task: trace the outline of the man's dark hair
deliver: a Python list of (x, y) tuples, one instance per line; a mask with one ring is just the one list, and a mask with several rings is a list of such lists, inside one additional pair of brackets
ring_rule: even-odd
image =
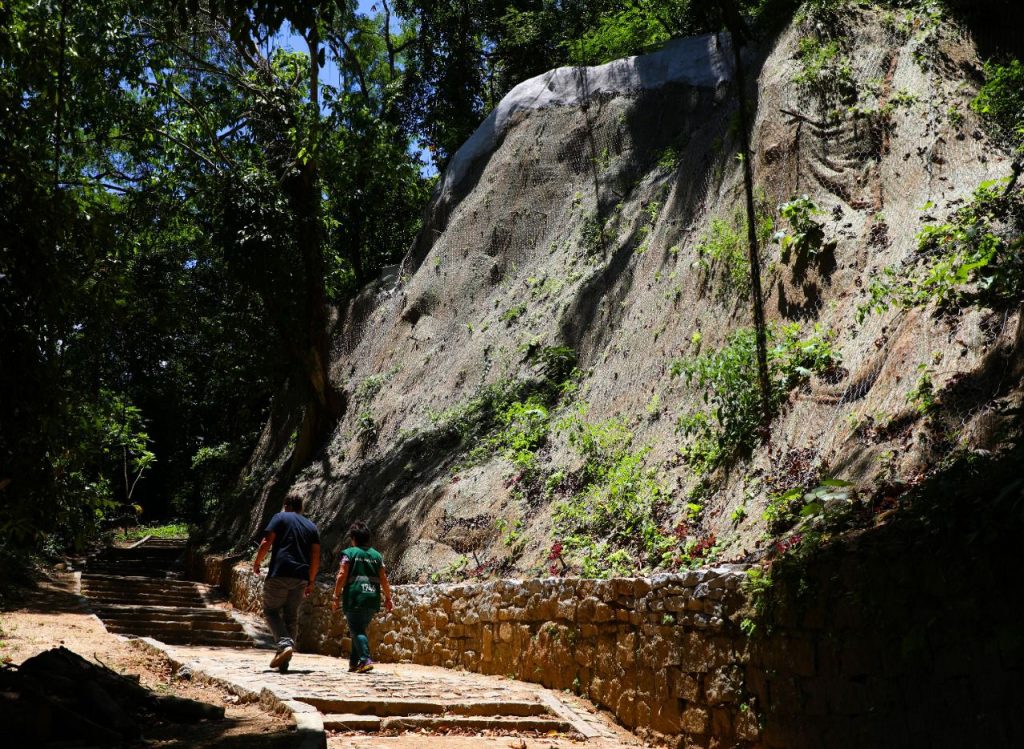
[(285, 499), (284, 506), (287, 511), (301, 513), (303, 508), (303, 500), (301, 496), (294, 495), (290, 495)]
[(363, 520), (359, 520), (352, 523), (349, 530), (349, 534), (355, 541), (358, 546), (365, 546), (369, 544), (370, 540), (370, 531), (368, 526)]

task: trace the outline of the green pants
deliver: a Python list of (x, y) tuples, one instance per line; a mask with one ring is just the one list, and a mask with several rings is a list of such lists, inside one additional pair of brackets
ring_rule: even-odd
[(352, 642), (350, 656), (350, 668), (355, 668), (361, 663), (370, 659), (369, 643), (366, 631), (376, 612), (371, 610), (353, 610), (344, 612), (348, 625)]

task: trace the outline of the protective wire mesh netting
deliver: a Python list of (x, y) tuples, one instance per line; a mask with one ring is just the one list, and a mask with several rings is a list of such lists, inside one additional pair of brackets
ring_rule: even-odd
[[(746, 254), (741, 173), (736, 162), (736, 84), (711, 89), (682, 85), (594, 94), (590, 68), (575, 68), (576, 104), (517, 114), (450, 195), (438, 195), (425, 224), (430, 252), (411, 254), (397, 272), (398, 280), (348, 316), (337, 369), (355, 392), (375, 377), (385, 377), (350, 415), (342, 432), (355, 435), (361, 415), (371, 413), (380, 451), (476, 394), (482, 385), (523, 376), (530, 351), (560, 344), (573, 348), (584, 373), (577, 399), (588, 401), (591, 420), (622, 418), (672, 492), (674, 512), (685, 512), (687, 490), (700, 480), (679, 456), (685, 439), (677, 429), (677, 418), (705, 408), (705, 393), (672, 374), (673, 364), (722, 347), (735, 330), (752, 326), (742, 258)], [(770, 443), (723, 474), (700, 522), (705, 530), (733, 533), (737, 549), (753, 537), (730, 520), (730, 511), (754, 496), (748, 517), (758, 519), (770, 488), (749, 480), (774, 475), (800, 455), (826, 475), (854, 479), (922, 470), (933, 457), (914, 395), (925, 374), (937, 392), (983, 365), (989, 345), (1009, 334), (1017, 318), (965, 309), (940, 320), (924, 311), (892, 309), (856, 319), (872, 282), (889, 266), (907, 278), (921, 260), (916, 235), (929, 223), (944, 220), (985, 180), (1009, 175), (1008, 159), (981, 130), (959, 68), (977, 63), (970, 41), (954, 26), (916, 10), (889, 13), (857, 8), (828, 34), (811, 19), (784, 32), (764, 58), (747, 53), (758, 80), (747, 94), (756, 103), (752, 145), (757, 205), (771, 223), (760, 247), (768, 324), (800, 323), (806, 336), (818, 325), (842, 363), (795, 390), (773, 423)], [(787, 259), (772, 232), (796, 233), (778, 206), (806, 194), (821, 232), (820, 252)], [(948, 408), (945, 441), (962, 439), (990, 397), (980, 396)], [(728, 237), (739, 236), (739, 260), (708, 254), (716, 226)], [(724, 37), (713, 42), (723, 60), (731, 60)]]
[[(852, 17), (846, 31), (823, 37), (812, 21), (800, 28), (798, 70), (779, 91), (779, 110), (793, 132), (788, 175), (764, 165), (759, 180), (770, 195), (813, 195), (825, 212), (826, 235), (841, 243), (836, 259), (854, 263), (861, 272), (855, 302), (864, 305), (864, 289), (888, 266), (901, 275), (910, 275), (920, 259), (917, 236), (927, 223), (945, 219), (983, 180), (1005, 175), (1005, 167), (991, 167), (992, 146), (968, 111), (971, 93), (963, 84), (956, 57), (969, 55), (970, 43), (961, 30), (913, 9), (869, 23)], [(813, 420), (828, 427), (810, 445), (822, 452), (858, 452), (865, 425), (872, 422), (873, 440), (885, 441), (886, 425), (913, 409), (912, 392), (919, 382), (918, 367), (923, 367), (937, 387), (971, 367), (972, 361), (948, 361), (950, 326), (935, 326), (921, 314), (900, 310), (867, 315), (862, 324), (849, 325), (852, 311), (832, 295), (820, 295), (800, 314), (838, 330), (845, 365), (853, 375), (835, 386), (813, 386), (811, 398), (826, 409)], [(1001, 338), (1009, 318), (1004, 314), (986, 336)], [(966, 309), (953, 316), (966, 329)], [(817, 71), (815, 55), (831, 56)], [(880, 381), (884, 368), (902, 368)], [(963, 427), (975, 414), (961, 413)]]

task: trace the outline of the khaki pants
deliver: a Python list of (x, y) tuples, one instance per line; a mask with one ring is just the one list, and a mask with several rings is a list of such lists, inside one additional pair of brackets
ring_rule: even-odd
[(279, 651), (286, 647), (293, 647), (297, 629), (298, 612), (307, 583), (305, 579), (282, 577), (268, 577), (264, 585), (264, 614), (276, 640)]

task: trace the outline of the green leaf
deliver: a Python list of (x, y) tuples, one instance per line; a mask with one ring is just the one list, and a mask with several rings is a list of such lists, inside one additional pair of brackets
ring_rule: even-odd
[(801, 517), (808, 517), (820, 514), (823, 509), (822, 503), (815, 501), (816, 502), (811, 502), (804, 506), (799, 513)]
[(821, 486), (828, 487), (849, 487), (854, 486), (853, 482), (846, 481), (837, 479), (824, 479), (819, 482)]

